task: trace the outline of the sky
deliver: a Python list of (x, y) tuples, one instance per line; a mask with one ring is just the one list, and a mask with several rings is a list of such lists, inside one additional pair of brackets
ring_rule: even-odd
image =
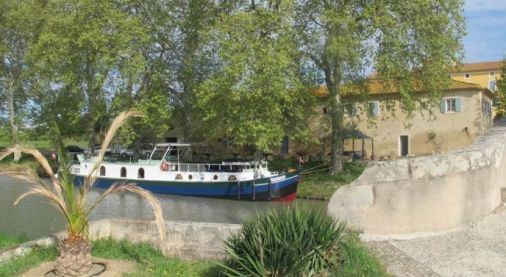
[(466, 20), (467, 35), (464, 39), (464, 44), (465, 52), (464, 63), (474, 62), (500, 60), (506, 55), (506, 0), (465, 0), (464, 13)]

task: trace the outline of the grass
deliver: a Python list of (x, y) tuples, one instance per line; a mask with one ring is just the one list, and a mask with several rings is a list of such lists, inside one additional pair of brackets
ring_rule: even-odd
[(20, 244), (26, 241), (28, 239), (24, 236), (22, 234), (21, 236), (17, 236), (9, 235), (2, 233), (0, 233), (0, 252), (4, 250), (8, 249), (12, 247)]
[[(21, 142), (22, 144), (32, 146), (40, 150), (50, 150), (54, 148), (54, 144), (51, 140), (47, 138), (42, 138), (44, 139), (32, 140), (25, 140)], [(65, 141), (66, 145), (77, 145), (86, 148), (87, 143), (82, 140), (70, 139)], [(0, 149), (12, 145), (12, 141), (8, 140), (0, 140)]]
[(16, 276), (29, 269), (35, 267), (44, 262), (56, 260), (56, 256), (57, 252), (55, 247), (35, 247), (28, 255), (22, 256), (14, 258), (8, 262), (0, 264), (0, 277), (5, 277)]
[(350, 232), (344, 241), (346, 246), (345, 248), (343, 260), (341, 267), (339, 267), (333, 272), (332, 276), (352, 277), (359, 276), (366, 276), (385, 277), (389, 276), (378, 258), (372, 254), (370, 250), (361, 242), (356, 232)]
[[(92, 252), (93, 256), (102, 258), (128, 260), (137, 264), (138, 270), (127, 275), (131, 277), (140, 276), (164, 276), (207, 277), (220, 276), (220, 268), (216, 263), (208, 261), (202, 261), (192, 262), (184, 261), (178, 258), (166, 258), (160, 251), (155, 249), (146, 243), (136, 244), (126, 241), (115, 241), (111, 239), (93, 241)], [(332, 276), (341, 276), (345, 277), (360, 276), (388, 276), (385, 272), (384, 268), (381, 263), (363, 244), (358, 237), (357, 233), (351, 232), (346, 235), (345, 240), (346, 247), (343, 253), (341, 266), (335, 269)], [(6, 263), (0, 264), (0, 277), (15, 276), (29, 269), (37, 266), (44, 262), (56, 260), (57, 251), (56, 247), (35, 247), (33, 251), (27, 255), (15, 258)], [(11, 236), (2, 234), (0, 236), (0, 250), (7, 248), (20, 243), (26, 240), (22, 237)]]
[(137, 263), (138, 271), (130, 274), (128, 276), (186, 276), (190, 277), (205, 276), (218, 276), (218, 267), (215, 263), (208, 261), (202, 261), (192, 262), (184, 261), (178, 258), (169, 258), (164, 256), (160, 251), (155, 249), (146, 243), (136, 244), (126, 241), (115, 241), (111, 239), (106, 239), (93, 242), (92, 255), (95, 257), (99, 257), (111, 259), (119, 259), (132, 261)]
[(299, 182), (297, 194), (299, 198), (306, 198), (313, 199), (328, 200), (337, 189), (344, 185), (351, 183), (361, 175), (366, 166), (365, 164), (353, 162), (344, 162), (343, 166), (343, 170), (340, 174), (333, 176), (328, 175), (327, 171), (323, 171), (307, 174), (303, 174), (300, 182)]
[[(155, 249), (146, 243), (136, 244), (126, 241), (115, 241), (111, 239), (93, 241), (92, 252), (92, 256), (110, 259), (115, 259), (128, 260), (137, 264), (138, 270), (127, 275), (131, 277), (140, 276), (183, 276), (187, 277), (210, 276), (218, 276), (218, 267), (214, 262), (206, 261), (189, 262), (176, 258), (169, 258), (164, 256), (160, 251)], [(55, 246), (51, 247), (37, 247), (31, 252), (25, 256), (17, 257), (4, 264), (0, 264), (0, 277), (15, 276), (29, 269), (37, 266), (44, 262), (56, 260), (57, 251)]]
[[(126, 241), (115, 241), (111, 239), (93, 241), (92, 252), (93, 256), (102, 258), (128, 260), (137, 264), (138, 270), (127, 275), (131, 277), (140, 276), (167, 276), (206, 277), (220, 276), (220, 268), (216, 263), (208, 261), (202, 261), (192, 262), (184, 261), (178, 258), (169, 258), (164, 256), (160, 251), (155, 249), (146, 243), (136, 244)], [(362, 243), (359, 239), (357, 233), (348, 233), (345, 239), (346, 248), (343, 254), (341, 266), (335, 269), (331, 276), (341, 276), (345, 277), (358, 276), (388, 276), (385, 272), (384, 268), (381, 263)], [(0, 264), (0, 277), (15, 276), (29, 269), (37, 266), (44, 262), (56, 260), (57, 251), (56, 247), (37, 247), (27, 255), (15, 258), (6, 263)], [(1, 235), (0, 242), (5, 243), (11, 239)]]

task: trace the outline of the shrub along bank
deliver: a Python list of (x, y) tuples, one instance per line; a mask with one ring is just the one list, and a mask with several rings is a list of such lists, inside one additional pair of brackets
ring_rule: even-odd
[(344, 224), (338, 222), (319, 210), (293, 207), (289, 207), (281, 210), (274, 210), (244, 222), (241, 232), (231, 237), (226, 243), (226, 248), (230, 258), (222, 266), (225, 276), (269, 276), (273, 277), (292, 276), (387, 276), (381, 264), (361, 243), (355, 233), (346, 230)]
[[(188, 262), (177, 258), (166, 257), (147, 243), (135, 244), (127, 241), (101, 240), (93, 241), (92, 256), (102, 258), (128, 260), (137, 263), (137, 270), (127, 276), (273, 276), (387, 276), (379, 260), (362, 244), (356, 233), (345, 229), (343, 225), (317, 210), (303, 209), (293, 207), (278, 211), (272, 211), (248, 220), (243, 226), (241, 233), (231, 237), (227, 244), (229, 259), (220, 263), (205, 261)], [(56, 247), (37, 247), (27, 255), (14, 258), (8, 262), (0, 264), (0, 276), (15, 276), (44, 262), (56, 260)], [(21, 239), (3, 235), (0, 239), (0, 245), (12, 246), (19, 243)]]
[[(323, 200), (328, 200), (337, 189), (352, 182), (360, 176), (366, 167), (366, 163), (360, 162), (347, 161), (343, 162), (343, 171), (339, 174), (331, 177), (328, 173), (328, 169), (329, 165), (325, 163), (315, 161), (306, 163), (302, 167), (303, 172), (298, 186), (298, 190), (297, 194), (298, 198), (314, 199)], [(296, 161), (288, 160), (276, 160), (269, 163), (269, 169), (277, 171), (283, 171), (289, 168), (298, 168), (298, 164)]]

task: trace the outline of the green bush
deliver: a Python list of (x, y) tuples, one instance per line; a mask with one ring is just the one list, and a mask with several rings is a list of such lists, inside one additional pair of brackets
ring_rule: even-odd
[(222, 265), (225, 276), (307, 276), (327, 274), (339, 265), (342, 261), (339, 255), (342, 247), (344, 224), (339, 223), (319, 210), (304, 208), (289, 207), (284, 209), (271, 211), (245, 222), (241, 232), (231, 237), (225, 244), (230, 257), (226, 264)]

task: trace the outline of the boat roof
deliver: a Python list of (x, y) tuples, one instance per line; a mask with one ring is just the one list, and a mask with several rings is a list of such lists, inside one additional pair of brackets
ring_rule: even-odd
[(206, 146), (206, 144), (198, 143), (157, 143), (156, 146), (167, 147), (171, 146), (176, 147), (183, 147), (200, 146)]

